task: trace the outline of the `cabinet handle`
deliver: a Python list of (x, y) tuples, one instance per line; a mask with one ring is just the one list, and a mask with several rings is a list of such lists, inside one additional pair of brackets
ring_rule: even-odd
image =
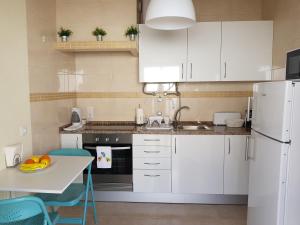
[(79, 141), (78, 135), (76, 138), (76, 146), (77, 150), (79, 147), (78, 143)]
[(177, 141), (175, 136), (175, 155), (177, 152)]
[(156, 177), (160, 177), (160, 175), (152, 175), (144, 174), (145, 177), (151, 177), (155, 178)]
[(227, 62), (225, 62), (224, 65), (225, 70), (224, 73), (224, 78), (227, 78)]
[(232, 139), (228, 138), (228, 155), (232, 154), (231, 153), (231, 140)]
[(146, 165), (160, 165), (160, 163), (143, 163)]
[(247, 136), (246, 139), (245, 155), (245, 161), (248, 161), (249, 159), (249, 155), (248, 157), (249, 151), (249, 136)]
[(184, 64), (182, 63), (181, 69), (182, 69), (181, 73), (182, 71), (182, 81), (184, 78)]
[(194, 64), (190, 63), (190, 79), (194, 78), (193, 77), (193, 65)]
[(159, 139), (144, 139), (145, 142), (159, 142), (161, 140)]
[(160, 151), (143, 151), (146, 153), (160, 153)]

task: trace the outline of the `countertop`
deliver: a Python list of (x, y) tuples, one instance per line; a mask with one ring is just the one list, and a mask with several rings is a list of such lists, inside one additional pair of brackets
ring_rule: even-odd
[[(247, 128), (229, 128), (225, 126), (215, 126), (210, 122), (204, 121), (200, 123), (210, 126), (211, 130), (180, 130), (175, 129), (171, 130), (148, 130), (141, 126), (136, 126), (134, 122), (126, 121), (114, 121), (102, 122), (90, 122), (85, 125), (81, 129), (74, 131), (65, 131), (62, 129), (70, 125), (70, 124), (63, 126), (58, 129), (61, 134), (72, 134), (95, 133), (121, 133), (144, 134), (162, 134), (169, 135), (167, 134), (174, 135), (250, 135), (251, 130)], [(181, 124), (186, 125), (194, 125), (198, 122), (188, 121), (190, 122), (181, 122)]]

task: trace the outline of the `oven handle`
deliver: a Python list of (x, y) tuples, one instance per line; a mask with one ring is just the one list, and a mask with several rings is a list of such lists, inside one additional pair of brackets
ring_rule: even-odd
[[(129, 150), (132, 148), (130, 147), (112, 147), (111, 150)], [(84, 149), (91, 150), (96, 150), (96, 147), (84, 147)]]

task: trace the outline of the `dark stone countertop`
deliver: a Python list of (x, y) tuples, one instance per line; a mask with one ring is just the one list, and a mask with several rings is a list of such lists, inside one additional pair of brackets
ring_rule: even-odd
[[(167, 130), (148, 130), (141, 126), (137, 126), (134, 122), (126, 121), (112, 121), (102, 122), (90, 122), (85, 125), (80, 129), (75, 131), (64, 131), (63, 128), (70, 126), (70, 124), (63, 126), (58, 129), (61, 134), (72, 134), (95, 133), (121, 133), (144, 134), (154, 134), (177, 135), (250, 135), (251, 131), (250, 129), (242, 127), (243, 128), (231, 128), (224, 126), (215, 126), (210, 122), (201, 122), (201, 124), (207, 125), (212, 128), (209, 130), (183, 130), (179, 129)], [(197, 122), (181, 122), (181, 124), (186, 125), (197, 125)]]

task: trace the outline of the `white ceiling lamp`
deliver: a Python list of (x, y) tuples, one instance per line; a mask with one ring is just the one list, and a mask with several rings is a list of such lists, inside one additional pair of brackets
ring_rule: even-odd
[(192, 26), (196, 22), (196, 18), (194, 6), (192, 0), (151, 0), (148, 7), (146, 15), (145, 24), (150, 27), (155, 29), (164, 30), (173, 30), (184, 29)]

